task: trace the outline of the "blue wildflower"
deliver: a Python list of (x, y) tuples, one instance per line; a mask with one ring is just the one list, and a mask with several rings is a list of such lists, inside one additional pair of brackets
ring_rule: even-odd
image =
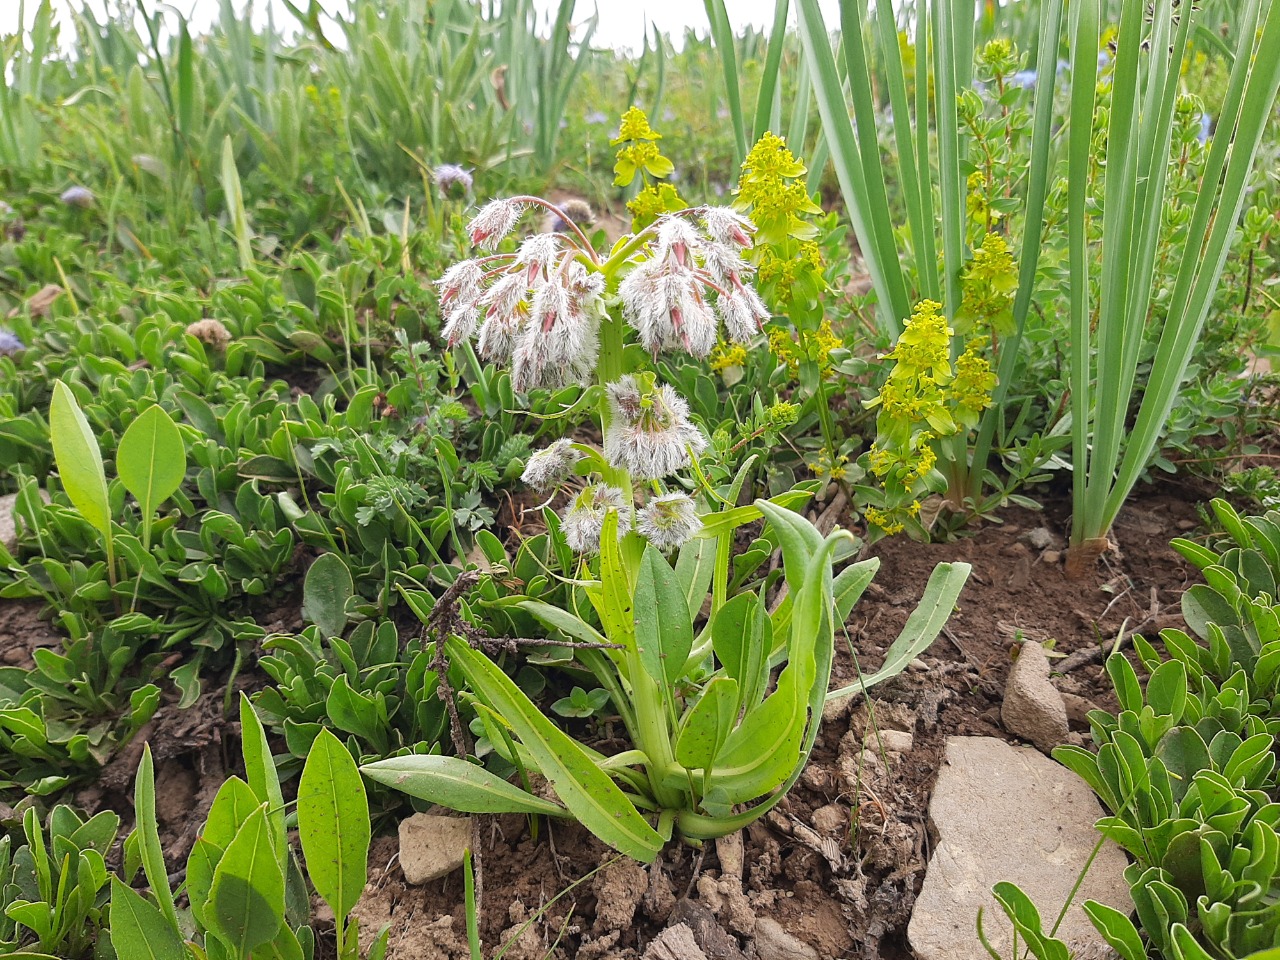
[(604, 112), (597, 109), (586, 114), (584, 118), (586, 123), (592, 125), (600, 125), (607, 124), (609, 120), (608, 115)]
[(91, 207), (95, 201), (95, 197), (90, 189), (77, 185), (68, 188), (59, 197), (65, 205), (83, 208)]
[(7, 330), (0, 328), (0, 356), (11, 356), (25, 350), (25, 345), (18, 336)]
[(441, 194), (446, 197), (457, 196), (466, 196), (471, 193), (473, 186), (473, 178), (470, 172), (456, 164), (445, 163), (435, 167), (432, 173), (433, 178)]
[(1037, 73), (1034, 69), (1018, 71), (1011, 76), (1009, 82), (1011, 86), (1027, 89), (1033, 89), (1037, 81)]
[(1207, 143), (1211, 133), (1213, 124), (1211, 115), (1206, 112), (1201, 112), (1200, 117), (1200, 129), (1197, 138), (1201, 144)]

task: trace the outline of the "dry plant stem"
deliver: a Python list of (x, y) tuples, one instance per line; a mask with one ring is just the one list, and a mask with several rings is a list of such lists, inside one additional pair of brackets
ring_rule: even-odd
[(1070, 547), (1067, 552), (1065, 568), (1068, 578), (1074, 580), (1080, 580), (1092, 572), (1097, 562), (1110, 547), (1110, 541), (1104, 536), (1086, 540)]

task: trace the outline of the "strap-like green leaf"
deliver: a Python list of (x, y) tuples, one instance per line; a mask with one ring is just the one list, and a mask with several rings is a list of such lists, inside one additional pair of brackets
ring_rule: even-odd
[(248, 783), (260, 801), (266, 803), (272, 846), (281, 862), (287, 854), (288, 846), (284, 816), (284, 803), (278, 774), (264, 729), (248, 698), (242, 692), (240, 707), (242, 746)]
[(51, 441), (61, 483), (72, 503), (83, 517), (107, 538), (111, 537), (109, 500), (101, 453), (95, 437), (71, 390), (62, 381), (56, 381), (54, 387), (49, 416)]
[(413, 797), (466, 813), (522, 813), (564, 817), (569, 814), (562, 806), (531, 794), (498, 777), (479, 765), (454, 757), (435, 755), (412, 755), (390, 758), (361, 766), (360, 771), (370, 779), (401, 791)]
[(160, 841), (155, 809), (155, 786), (153, 760), (148, 743), (144, 748), (135, 783), (135, 811), (141, 858), (145, 874), (164, 917), (174, 930), (179, 929), (174, 899), (169, 887), (168, 876)]
[(675, 759), (688, 769), (710, 769), (736, 717), (738, 698), (738, 682), (732, 678), (720, 676), (712, 679), (705, 687), (702, 696), (685, 718), (675, 744)]
[(939, 564), (931, 575), (919, 604), (910, 616), (906, 624), (887, 652), (881, 669), (845, 687), (829, 692), (826, 699), (835, 699), (857, 693), (898, 674), (936, 639), (949, 618), (971, 570), (971, 564), (960, 562)]
[[(574, 817), (602, 840), (637, 860), (651, 863), (663, 845), (663, 839), (640, 814), (609, 776), (599, 769), (577, 743), (553, 725), (507, 675), (481, 654), (457, 639), (450, 639), (447, 644), (451, 660), (463, 668), (474, 691), (506, 720), (528, 750), (535, 763)], [(610, 539), (606, 530), (603, 540)]]

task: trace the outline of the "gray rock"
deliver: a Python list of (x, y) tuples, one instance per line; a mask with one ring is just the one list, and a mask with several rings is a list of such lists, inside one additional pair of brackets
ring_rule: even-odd
[(821, 960), (817, 950), (790, 934), (774, 919), (765, 917), (757, 919), (754, 935), (754, 944), (757, 956), (762, 960)]
[(879, 734), (880, 740), (886, 752), (905, 753), (912, 751), (914, 744), (914, 739), (912, 733), (896, 730), (882, 730)]
[(1001, 720), (1006, 730), (1032, 743), (1046, 753), (1066, 741), (1069, 729), (1067, 712), (1061, 695), (1049, 680), (1050, 664), (1040, 644), (1033, 641), (1023, 641), (1017, 661), (1010, 672), (1001, 709)]
[(683, 899), (674, 908), (670, 917), (670, 925), (686, 924), (692, 932), (694, 941), (709, 960), (747, 960), (739, 947), (737, 939), (727, 932), (713, 914), (707, 907), (695, 900)]
[(1046, 527), (1038, 527), (1030, 530), (1021, 537), (1035, 549), (1040, 550), (1044, 550), (1056, 545), (1057, 539), (1055, 535)]
[(452, 817), (418, 813), (401, 822), (399, 827), (400, 863), (407, 882), (413, 885), (423, 884), (444, 876), (463, 866), (465, 849), (470, 846), (472, 837), (472, 822), (470, 817)]
[(682, 922), (667, 928), (649, 944), (642, 956), (642, 960), (707, 960), (707, 956), (695, 941), (691, 928)]
[[(11, 553), (17, 549), (17, 531), (14, 510), (18, 496), (17, 492), (0, 496), (0, 544)], [(49, 503), (49, 495), (42, 489), (38, 492), (45, 503)]]
[[(1093, 824), (1104, 812), (1089, 787), (1072, 772), (1029, 748), (1012, 746), (995, 738), (952, 737), (947, 740), (946, 759), (928, 809), (939, 838), (908, 927), (909, 942), (918, 960), (987, 960), (988, 955), (976, 936), (976, 916), (982, 908), (985, 933), (1001, 955), (1009, 955), (1012, 930), (989, 891), (997, 881), (1017, 883), (1035, 903), (1042, 918), (1056, 918), (1099, 838)], [(1132, 907), (1123, 871), (1128, 861), (1118, 847), (1110, 843), (1103, 847), (1089, 869), (1056, 937), (1084, 946), (1102, 942), (1080, 905), (1092, 898), (1127, 913)]]

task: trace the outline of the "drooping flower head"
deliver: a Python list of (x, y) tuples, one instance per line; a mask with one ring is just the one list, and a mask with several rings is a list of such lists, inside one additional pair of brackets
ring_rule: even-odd
[[(655, 356), (661, 351), (681, 350), (701, 359), (707, 356), (716, 343), (719, 323), (716, 314), (724, 321), (726, 335), (735, 342), (750, 342), (770, 314), (750, 284), (753, 269), (738, 252), (750, 246), (753, 227), (747, 219), (728, 208), (715, 207), (664, 215), (653, 224), (654, 242), (646, 247), (639, 261), (618, 287), (625, 318), (638, 333), (641, 344)], [(695, 215), (703, 228), (699, 231), (690, 215)]]
[(536, 491), (544, 492), (559, 484), (571, 476), (575, 465), (580, 458), (580, 454), (574, 449), (572, 441), (562, 438), (531, 455), (528, 460), (521, 479)]
[(673, 493), (652, 498), (637, 514), (636, 530), (658, 549), (665, 552), (677, 549), (694, 536), (702, 528), (702, 520), (698, 515), (696, 505), (690, 497), (682, 493)]
[(706, 448), (705, 436), (690, 422), (688, 404), (668, 385), (657, 385), (651, 373), (623, 376), (607, 386), (611, 415), (604, 439), (604, 455), (611, 465), (626, 470), (638, 480), (657, 480), (668, 476), (689, 465), (690, 450), (696, 456)]
[(590, 485), (580, 493), (561, 517), (561, 530), (569, 547), (579, 554), (592, 555), (599, 552), (601, 535), (606, 517), (612, 511), (618, 514), (618, 534), (620, 538), (631, 529), (630, 505), (626, 503), (623, 492), (617, 488), (601, 483)]
[(446, 198), (461, 198), (470, 195), (473, 187), (473, 177), (471, 173), (459, 165), (448, 163), (437, 165), (432, 172), (432, 177), (441, 195)]
[(492, 250), (513, 230), (523, 210), (523, 204), (514, 200), (500, 199), (491, 201), (483, 207), (469, 225), (468, 229), (472, 243), (484, 249)]

